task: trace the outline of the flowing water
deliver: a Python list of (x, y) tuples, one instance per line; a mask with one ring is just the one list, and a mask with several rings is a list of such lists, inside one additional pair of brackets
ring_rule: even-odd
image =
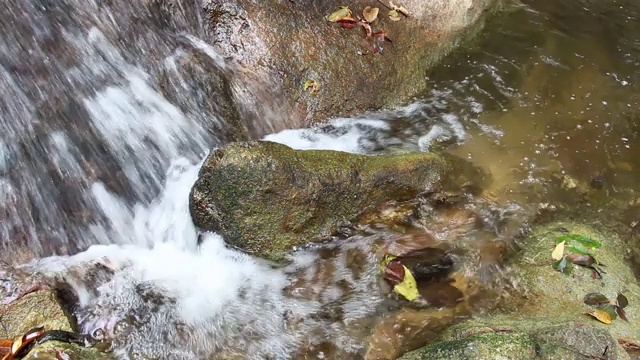
[[(261, 83), (214, 52), (207, 42), (199, 7), (174, 6), (170, 20), (162, 8), (142, 13), (128, 1), (9, 1), (0, 11), (0, 196), (0, 237), (5, 262), (20, 263), (39, 257), (24, 270), (64, 274), (78, 299), (74, 311), (83, 332), (110, 338), (119, 358), (362, 358), (369, 333), (379, 328), (374, 321), (395, 309), (377, 290), (374, 248), (397, 236), (381, 230), (360, 234), (359, 240), (298, 252), (284, 270), (226, 248), (218, 234), (204, 234), (200, 242), (189, 217), (188, 194), (207, 151), (228, 141), (272, 133), (264, 138), (301, 149), (330, 149), (367, 154), (445, 149), (491, 172), (494, 179), (488, 192), (504, 206), (473, 203), (457, 212), (459, 230), (442, 225), (437, 235), (472, 244), (482, 237), (504, 236), (503, 221), (542, 207), (564, 208), (631, 232), (638, 223), (640, 159), (639, 67), (640, 61), (640, 5), (630, 0), (526, 1), (491, 21), (480, 38), (456, 52), (428, 74), (429, 88), (416, 102), (399, 109), (348, 119), (335, 119), (319, 128), (287, 130), (287, 118), (278, 119), (277, 100), (268, 108), (250, 94)], [(223, 96), (200, 78), (214, 72), (213, 81), (227, 81), (240, 115), (263, 114), (259, 125), (227, 123)], [(394, 328), (377, 341), (391, 343), (411, 332)], [(99, 264), (98, 275), (86, 273), (86, 264)], [(469, 228), (473, 218), (481, 219), (481, 229)]]

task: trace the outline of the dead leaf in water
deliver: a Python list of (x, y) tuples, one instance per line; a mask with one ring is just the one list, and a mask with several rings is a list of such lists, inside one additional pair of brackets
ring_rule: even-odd
[(591, 316), (598, 320), (599, 321), (606, 324), (610, 324), (612, 323), (612, 319), (610, 315), (605, 311), (600, 309), (597, 309), (590, 313), (586, 313), (586, 314)]
[(405, 268), (402, 263), (398, 260), (393, 260), (388, 263), (383, 272), (384, 278), (388, 280), (395, 285), (400, 283), (404, 280), (405, 274)]
[(627, 317), (626, 314), (626, 313), (622, 307), (617, 306), (616, 305), (615, 310), (617, 314), (620, 318), (621, 319), (627, 322), (629, 322)]
[(388, 15), (389, 19), (393, 21), (399, 21), (401, 18), (399, 12), (396, 10), (391, 10)]
[(394, 286), (394, 291), (408, 300), (413, 301), (417, 299), (419, 294), (418, 292), (416, 280), (411, 272), (407, 267), (403, 265), (404, 270), (405, 274), (404, 278), (402, 282)]
[(332, 22), (336, 22), (341, 19), (352, 16), (352, 11), (346, 6), (340, 6), (340, 8), (328, 16), (328, 21)]
[(379, 8), (375, 7), (368, 6), (364, 8), (363, 12), (363, 16), (366, 21), (370, 23), (374, 22), (377, 18), (379, 13)]
[(559, 243), (558, 243), (554, 249), (552, 253), (552, 258), (557, 261), (563, 259), (564, 250), (565, 246), (565, 242), (563, 241)]

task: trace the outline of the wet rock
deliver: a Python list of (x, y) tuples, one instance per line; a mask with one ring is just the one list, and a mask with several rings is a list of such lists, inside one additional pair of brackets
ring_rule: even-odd
[[(42, 326), (47, 330), (57, 330), (74, 331), (73, 321), (64, 309), (54, 291), (37, 291), (26, 295), (8, 305), (0, 307), (0, 338), (7, 339), (15, 339), (33, 328)], [(49, 341), (41, 344), (37, 344), (24, 359), (58, 359), (56, 351), (66, 354), (72, 359), (101, 360), (115, 359), (111, 355), (105, 354), (95, 349), (81, 347), (77, 345), (63, 343), (55, 341)]]
[(233, 143), (225, 148), (214, 150), (204, 164), (190, 197), (190, 209), (194, 222), (200, 229), (216, 231), (222, 234), (229, 244), (253, 254), (273, 259), (281, 259), (285, 253), (297, 246), (328, 237), (338, 229), (338, 225), (353, 219), (368, 207), (374, 207), (391, 200), (403, 201), (415, 198), (418, 194), (438, 189), (449, 168), (449, 164), (442, 158), (433, 154), (425, 153), (385, 156), (365, 156), (333, 151), (297, 151), (280, 144), (269, 142)]
[[(629, 359), (627, 352), (618, 343), (619, 339), (636, 338), (640, 328), (634, 319), (638, 313), (640, 288), (631, 264), (627, 260), (631, 251), (627, 242), (615, 233), (594, 226), (571, 222), (552, 222), (542, 225), (537, 225), (526, 238), (520, 241), (521, 250), (514, 256), (506, 260), (501, 274), (511, 285), (495, 297), (496, 307), (482, 312), (471, 320), (452, 326), (438, 338), (438, 342), (406, 355), (403, 359), (495, 359), (495, 354), (499, 354), (501, 359)], [(568, 232), (592, 237), (602, 242), (602, 247), (594, 251), (594, 256), (604, 265), (602, 279), (594, 277), (591, 269), (576, 265), (571, 275), (565, 275), (553, 269), (551, 255), (557, 237)], [(600, 293), (614, 299), (620, 291), (627, 297), (629, 304), (625, 309), (629, 322), (617, 318), (609, 325), (601, 323), (586, 314), (596, 308), (584, 303), (584, 296), (590, 293)]]
[[(313, 122), (337, 115), (347, 115), (364, 110), (399, 104), (426, 87), (425, 71), (455, 47), (462, 39), (478, 30), (485, 15), (497, 8), (500, 1), (490, 0), (462, 0), (446, 1), (408, 0), (401, 3), (410, 11), (410, 16), (395, 22), (388, 19), (388, 10), (376, 2), (357, 0), (346, 3), (335, 0), (318, 2), (298, 1), (260, 1), (238, 0), (233, 1), (209, 0), (205, 6), (212, 39), (218, 51), (226, 57), (234, 57), (241, 63), (272, 79), (274, 85), (297, 110), (301, 121)], [(348, 5), (354, 12), (353, 16), (361, 15), (365, 6), (379, 6), (381, 11), (378, 19), (373, 25), (374, 31), (384, 30), (393, 41), (393, 45), (385, 42), (383, 55), (372, 53), (371, 44), (360, 27), (349, 31), (325, 19), (341, 5)], [(302, 86), (307, 79), (314, 79), (320, 86), (319, 94), (311, 95)]]
[(401, 356), (401, 360), (424, 360), (431, 359), (454, 360), (487, 360), (492, 359), (515, 360), (522, 360), (537, 359), (536, 355), (535, 340), (530, 336), (523, 333), (495, 333), (491, 332), (463, 339), (437, 343)]

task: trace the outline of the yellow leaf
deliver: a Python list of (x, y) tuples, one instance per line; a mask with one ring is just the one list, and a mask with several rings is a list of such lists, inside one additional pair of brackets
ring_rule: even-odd
[(411, 272), (407, 267), (403, 265), (405, 271), (405, 275), (404, 280), (400, 283), (394, 286), (394, 291), (405, 298), (410, 301), (416, 300), (419, 294), (418, 292), (416, 280)]
[(611, 324), (612, 322), (612, 318), (610, 314), (605, 311), (600, 309), (597, 309), (592, 312), (586, 314), (593, 317), (599, 321), (606, 324)]
[(328, 21), (332, 22), (336, 22), (341, 19), (346, 17), (350, 17), (352, 13), (352, 11), (346, 6), (340, 6), (340, 8), (328, 16)]
[(565, 241), (561, 241), (563, 242), (558, 243), (552, 253), (552, 258), (555, 260), (561, 260), (563, 257), (565, 246)]
[(310, 89), (310, 94), (314, 95), (318, 93), (319, 91), (320, 85), (315, 80), (309, 79), (310, 80), (306, 80), (304, 84), (304, 90), (306, 90)]
[(389, 19), (393, 21), (398, 21), (400, 20), (400, 16), (398, 12), (399, 11), (393, 10), (392, 9), (389, 13)]
[(371, 23), (377, 19), (379, 13), (379, 9), (380, 8), (368, 6), (364, 8), (363, 12), (363, 16), (366, 21), (370, 23)]

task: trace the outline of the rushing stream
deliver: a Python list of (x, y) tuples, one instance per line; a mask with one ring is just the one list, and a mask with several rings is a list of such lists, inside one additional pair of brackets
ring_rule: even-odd
[[(286, 269), (274, 269), (268, 264), (225, 247), (221, 236), (206, 233), (200, 242), (188, 212), (188, 194), (207, 151), (232, 140), (258, 136), (300, 149), (328, 149), (367, 154), (445, 149), (491, 172), (494, 179), (491, 189), (505, 206), (498, 214), (480, 204), (470, 210), (485, 222), (484, 234), (494, 231), (494, 217), (520, 216), (528, 206), (543, 203), (601, 215), (597, 220), (630, 231), (638, 224), (640, 159), (637, 155), (640, 144), (640, 5), (630, 0), (531, 0), (492, 20), (479, 39), (454, 53), (428, 74), (430, 88), (413, 103), (399, 109), (330, 122), (313, 129), (288, 129), (287, 119), (278, 119), (278, 111), (247, 95), (260, 82), (247, 82), (247, 72), (226, 63), (205, 43), (198, 9), (177, 9), (176, 21), (168, 25), (161, 16), (135, 17), (135, 7), (123, 1), (96, 2), (11, 1), (0, 10), (0, 218), (1, 260), (16, 264), (39, 258), (24, 269), (66, 274), (78, 298), (77, 317), (83, 331), (99, 336), (111, 336), (116, 354), (123, 359), (264, 358), (356, 358), (364, 356), (366, 331), (375, 325), (370, 321), (389, 310), (384, 298), (376, 292), (375, 267), (362, 266), (355, 277), (349, 253), (361, 254), (360, 264), (375, 263), (372, 249), (380, 244), (380, 234), (363, 234), (359, 242), (298, 253)], [(228, 124), (214, 97), (193, 83), (194, 73), (210, 71), (237, 78), (231, 86), (244, 111), (265, 114), (259, 129)], [(83, 263), (102, 263), (98, 275), (82, 273)], [(556, 189), (576, 188), (588, 194), (578, 199)], [(203, 65), (187, 69), (184, 60), (196, 55)], [(346, 298), (337, 283), (347, 280), (353, 289)], [(310, 288), (310, 294), (296, 294), (295, 288)], [(339, 301), (340, 319), (331, 314)], [(317, 276), (330, 267), (331, 276)], [(465, 237), (464, 232), (444, 236)], [(401, 328), (389, 336), (402, 336)], [(109, 276), (100, 281), (100, 270)]]

